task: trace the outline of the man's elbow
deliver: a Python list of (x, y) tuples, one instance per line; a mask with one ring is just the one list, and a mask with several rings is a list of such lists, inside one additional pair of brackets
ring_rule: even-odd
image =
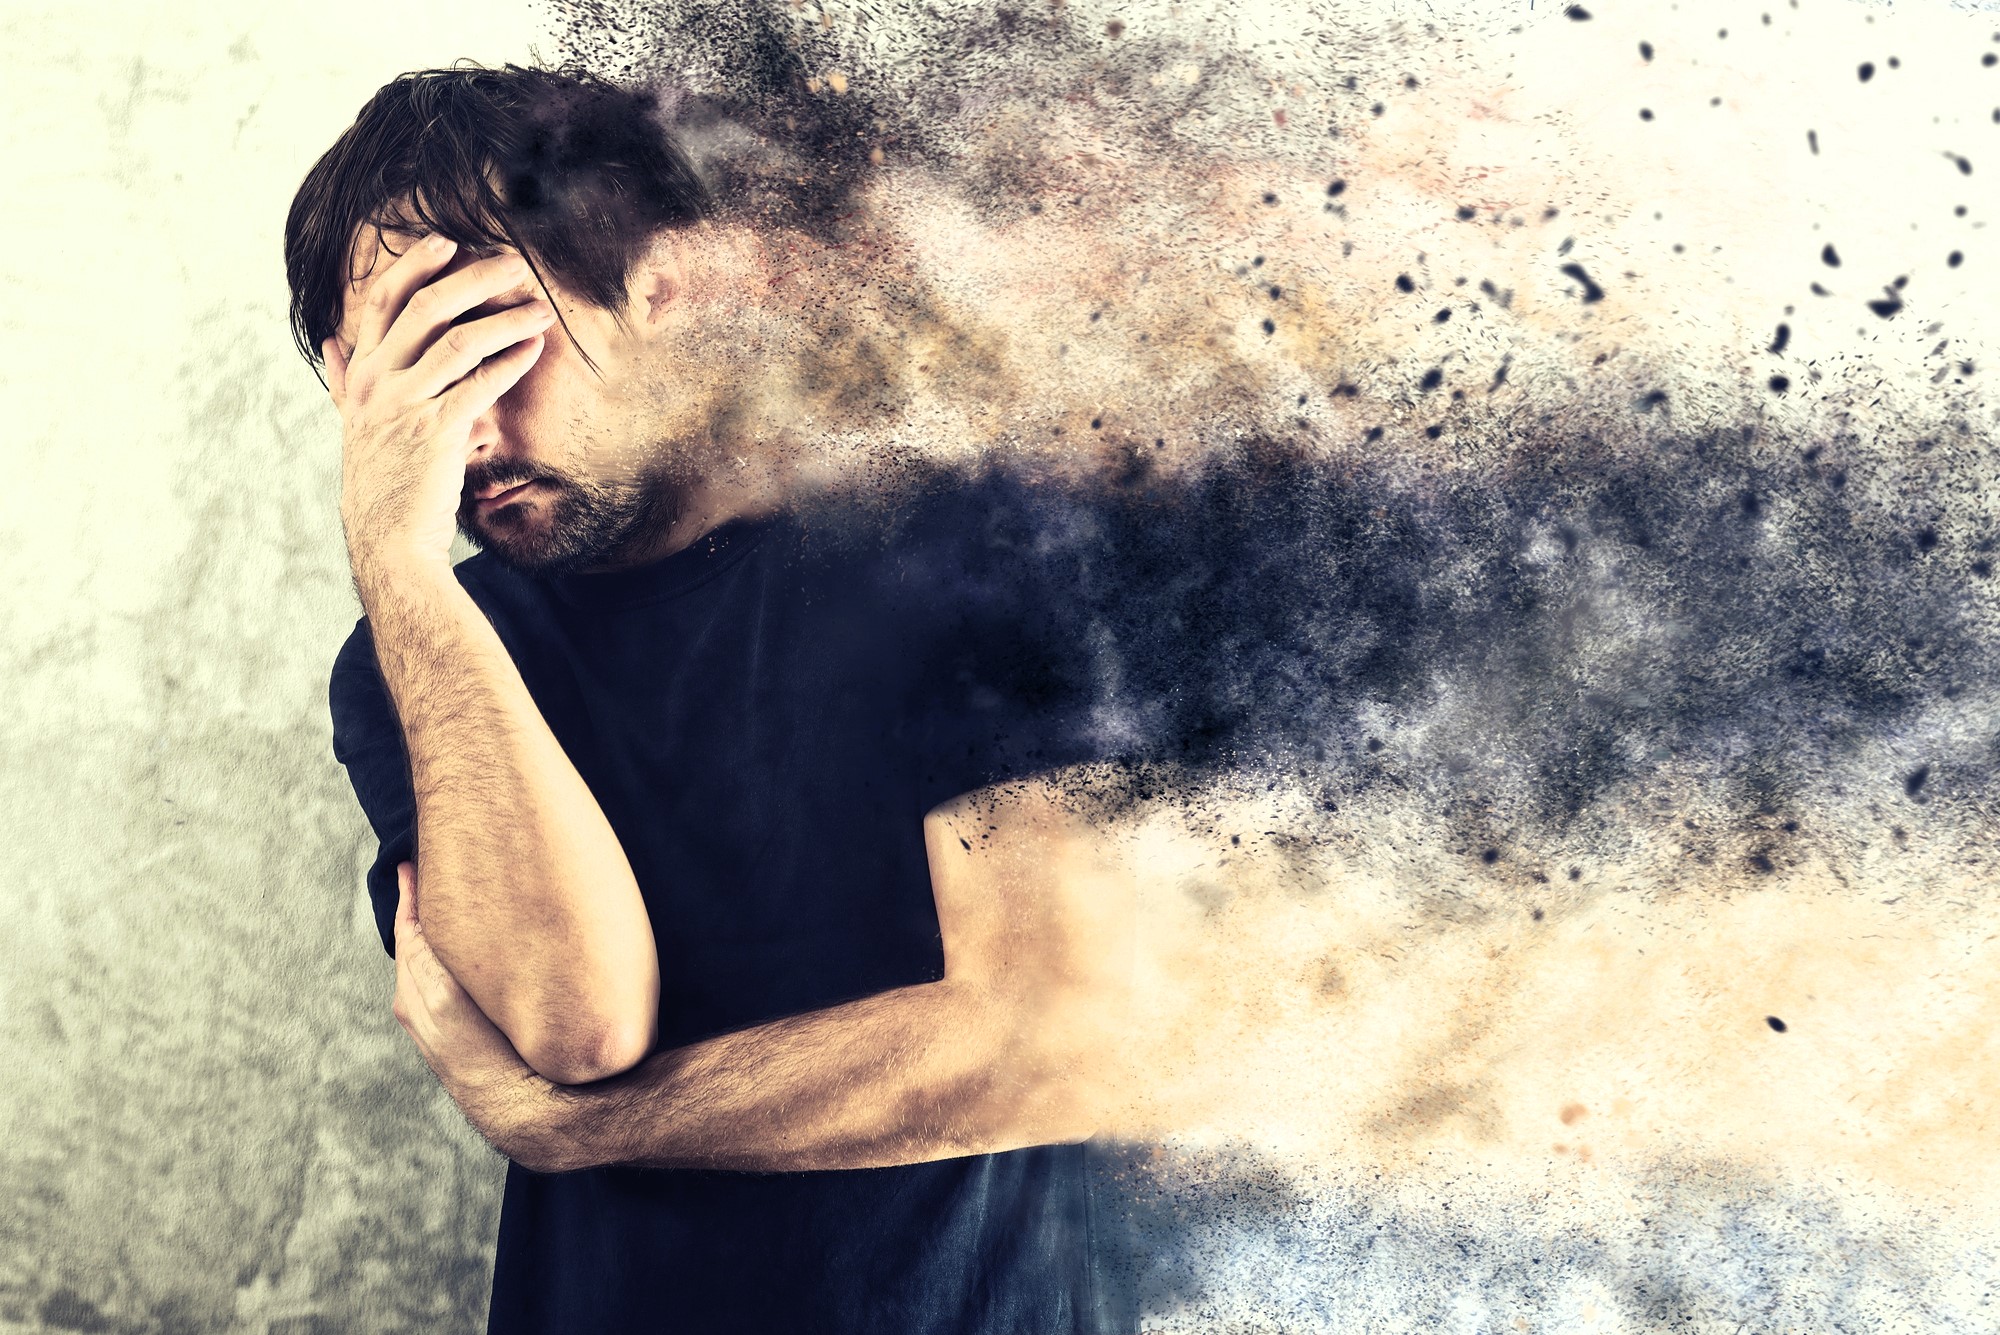
[(557, 1084), (574, 1085), (591, 1083), (618, 1075), (638, 1065), (650, 1052), (657, 1038), (654, 1023), (603, 1021), (576, 1023), (532, 1035), (518, 1047), (523, 1061), (540, 1075)]

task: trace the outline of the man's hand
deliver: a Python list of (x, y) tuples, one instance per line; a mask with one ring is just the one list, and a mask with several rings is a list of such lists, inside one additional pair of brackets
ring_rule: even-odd
[(351, 347), (336, 334), (322, 344), (331, 395), (343, 418), (342, 520), (357, 578), (380, 561), (448, 562), (475, 422), (523, 377), (541, 354), (544, 330), (555, 320), (553, 305), (537, 297), (455, 325), (459, 318), (483, 304), (529, 296), (530, 270), (519, 254), (494, 255), (438, 278), (456, 252), (455, 242), (434, 234), (414, 243), (371, 281), (359, 309)]
[(400, 894), (395, 922), (396, 980), (392, 1013), (414, 1040), (422, 1056), (469, 1120), (501, 1153), (533, 1165), (547, 1160), (544, 1146), (551, 1085), (525, 1063), (505, 1035), (487, 1017), (427, 945), (417, 913), (416, 865), (403, 861), (398, 868)]

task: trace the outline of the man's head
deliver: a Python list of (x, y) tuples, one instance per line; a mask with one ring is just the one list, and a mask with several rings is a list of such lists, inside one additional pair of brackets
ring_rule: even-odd
[[(684, 153), (659, 121), (653, 97), (584, 74), (505, 67), (422, 71), (402, 76), (381, 89), (306, 176), (287, 219), (286, 252), (294, 341), (315, 366), (327, 337), (351, 350), (358, 312), (373, 283), (414, 239), (437, 232), (459, 243), (448, 273), (494, 253), (518, 253), (528, 264), (522, 283), (487, 308), (548, 297), (559, 316), (533, 368), (474, 426), (458, 523), (469, 538), (512, 565), (536, 570), (581, 569), (628, 557), (671, 522), (685, 490), (685, 463), (630, 391), (633, 354), (676, 325), (694, 230), (707, 232), (714, 200)], [(530, 479), (540, 484), (498, 506), (477, 506), (478, 494)]]

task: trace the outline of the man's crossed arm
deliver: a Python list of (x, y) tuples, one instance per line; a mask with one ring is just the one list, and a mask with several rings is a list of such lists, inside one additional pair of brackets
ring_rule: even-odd
[(556, 1085), (528, 1068), (424, 942), (414, 867), (405, 863), (397, 929), (395, 1013), (467, 1117), (503, 1154), (534, 1170), (556, 1172), (604, 1164), (776, 1171), (887, 1166), (1085, 1138), (1094, 1132), (1115, 1082), (1113, 1071), (1131, 983), (1131, 884), (1107, 864), (1054, 785), (1038, 780), (988, 789), (950, 802), (925, 818), (925, 836), (946, 961), (945, 977), (653, 1054), (628, 1072), (586, 1085)]

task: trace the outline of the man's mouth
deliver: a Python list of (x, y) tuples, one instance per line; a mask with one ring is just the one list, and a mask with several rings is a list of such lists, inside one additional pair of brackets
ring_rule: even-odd
[(538, 480), (530, 480), (517, 484), (489, 487), (476, 494), (476, 507), (479, 513), (485, 513), (511, 501), (522, 497), (528, 489), (536, 485)]

